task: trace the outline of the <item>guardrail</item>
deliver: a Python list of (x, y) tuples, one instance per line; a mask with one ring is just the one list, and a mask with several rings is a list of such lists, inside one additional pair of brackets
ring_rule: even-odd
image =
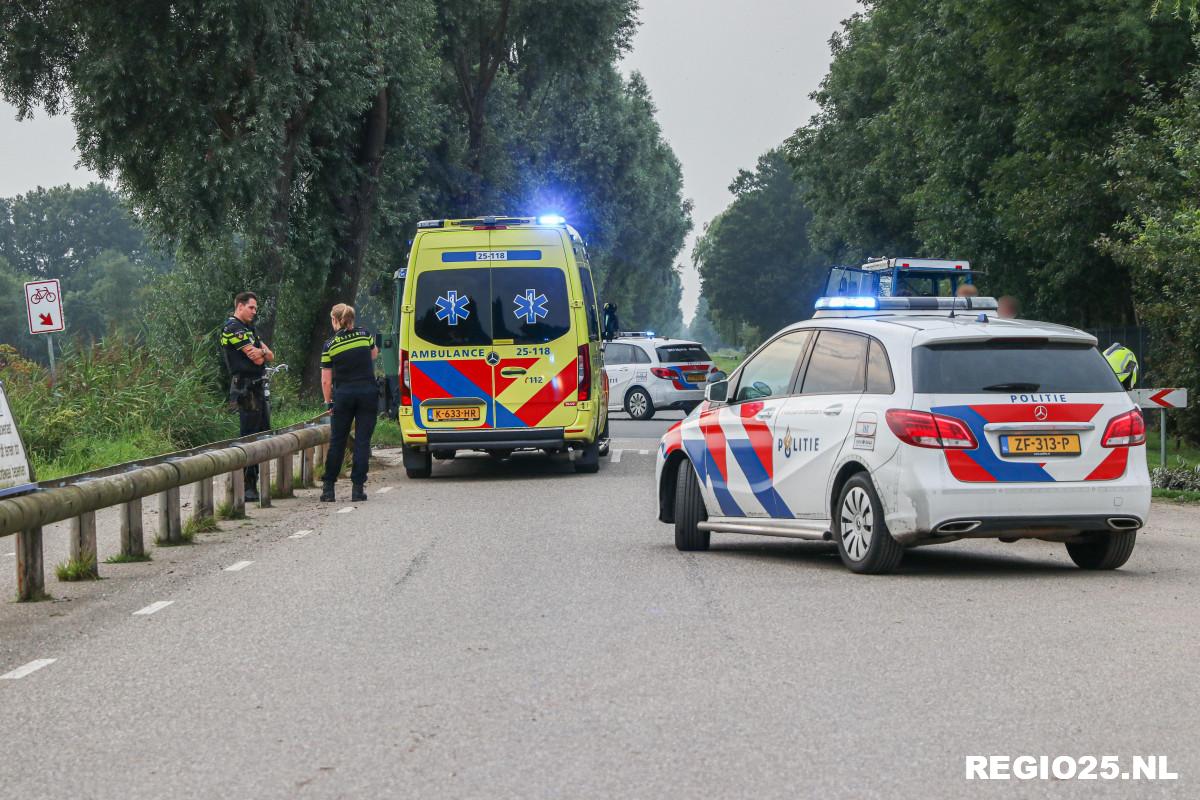
[(71, 519), (70, 559), (78, 564), (89, 564), (97, 578), (96, 511), (114, 506), (121, 506), (121, 555), (137, 558), (144, 555), (142, 498), (159, 495), (158, 540), (165, 544), (180, 544), (184, 539), (180, 508), (180, 486), (195, 485), (191, 518), (199, 520), (216, 516), (213, 479), (224, 474), (224, 503), (232, 517), (245, 516), (243, 468), (259, 465), (259, 508), (272, 506), (271, 474), (274, 461), (278, 497), (293, 497), (295, 457), (301, 455), (300, 485), (306, 487), (314, 485), (314, 466), (322, 462), (331, 432), (324, 415), (284, 428), (62, 478), (38, 482), (35, 492), (0, 499), (0, 537), (16, 533), (17, 601), (38, 600), (45, 595), (42, 526)]

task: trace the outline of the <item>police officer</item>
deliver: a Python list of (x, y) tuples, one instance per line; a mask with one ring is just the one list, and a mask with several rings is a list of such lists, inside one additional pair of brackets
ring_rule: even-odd
[(1104, 351), (1106, 359), (1124, 388), (1129, 391), (1135, 387), (1138, 379), (1139, 365), (1136, 356), (1133, 351), (1119, 343), (1115, 342)]
[[(267, 362), (274, 361), (274, 354), (258, 335), (253, 325), (258, 309), (258, 298), (254, 292), (243, 292), (236, 295), (234, 312), (223, 325), (220, 337), (220, 343), (225, 362), (231, 377), (230, 401), (236, 403), (239, 410), (240, 432), (241, 436), (270, 430), (269, 410), (264, 393), (263, 379)], [(245, 467), (245, 500), (253, 502), (259, 499), (257, 484), (259, 471), (257, 464)]]
[(323, 479), (322, 503), (335, 500), (334, 485), (342, 467), (346, 443), (352, 422), (355, 428), (355, 438), (351, 477), (353, 486), (351, 500), (357, 502), (367, 500), (364, 487), (367, 477), (371, 440), (378, 413), (378, 395), (373, 363), (379, 354), (372, 335), (364, 328), (355, 326), (355, 310), (347, 304), (337, 304), (331, 310), (331, 324), (336, 334), (324, 344), (321, 360), (322, 389), (327, 408), (332, 409), (331, 436)]
[(619, 336), (620, 330), (620, 326), (617, 314), (617, 308), (616, 304), (610, 302), (604, 304), (603, 311), (603, 339), (610, 341)]

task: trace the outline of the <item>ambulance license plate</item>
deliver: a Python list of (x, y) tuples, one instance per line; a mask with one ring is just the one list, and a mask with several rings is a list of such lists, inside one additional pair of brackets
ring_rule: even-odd
[(442, 407), (429, 409), (429, 420), (435, 422), (472, 422), (481, 420), (481, 409), (477, 407)]
[(1006, 435), (1000, 437), (1001, 453), (1007, 456), (1028, 456), (1032, 457), (1049, 456), (1063, 456), (1080, 455), (1081, 449), (1079, 434), (1040, 434), (1038, 435)]

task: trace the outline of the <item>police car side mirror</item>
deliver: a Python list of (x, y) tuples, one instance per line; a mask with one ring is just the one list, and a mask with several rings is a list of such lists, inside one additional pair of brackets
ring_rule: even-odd
[(729, 384), (727, 380), (719, 380), (707, 384), (705, 388), (705, 399), (710, 402), (719, 403), (725, 403), (727, 399)]

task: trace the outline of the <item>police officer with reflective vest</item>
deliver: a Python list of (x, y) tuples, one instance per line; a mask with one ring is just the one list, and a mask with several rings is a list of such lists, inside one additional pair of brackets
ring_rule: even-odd
[[(236, 295), (234, 312), (223, 325), (220, 337), (221, 349), (231, 378), (230, 401), (238, 406), (241, 436), (270, 430), (269, 410), (264, 393), (263, 378), (267, 363), (274, 360), (274, 354), (258, 335), (253, 325), (258, 309), (258, 298), (254, 292), (243, 292)], [(259, 499), (257, 486), (259, 470), (257, 464), (245, 467), (245, 500), (253, 502)]]
[(1138, 361), (1133, 351), (1119, 343), (1113, 343), (1103, 352), (1106, 359), (1124, 388), (1129, 391), (1135, 387), (1138, 379), (1139, 369)]
[(378, 394), (373, 362), (379, 355), (373, 336), (364, 328), (355, 326), (355, 310), (347, 304), (337, 304), (331, 310), (331, 324), (336, 334), (325, 343), (321, 357), (321, 385), (327, 408), (332, 410), (331, 435), (323, 479), (322, 503), (335, 500), (334, 485), (342, 467), (346, 444), (352, 422), (356, 430), (351, 475), (353, 502), (367, 500), (364, 488), (367, 476), (372, 436), (378, 413)]

